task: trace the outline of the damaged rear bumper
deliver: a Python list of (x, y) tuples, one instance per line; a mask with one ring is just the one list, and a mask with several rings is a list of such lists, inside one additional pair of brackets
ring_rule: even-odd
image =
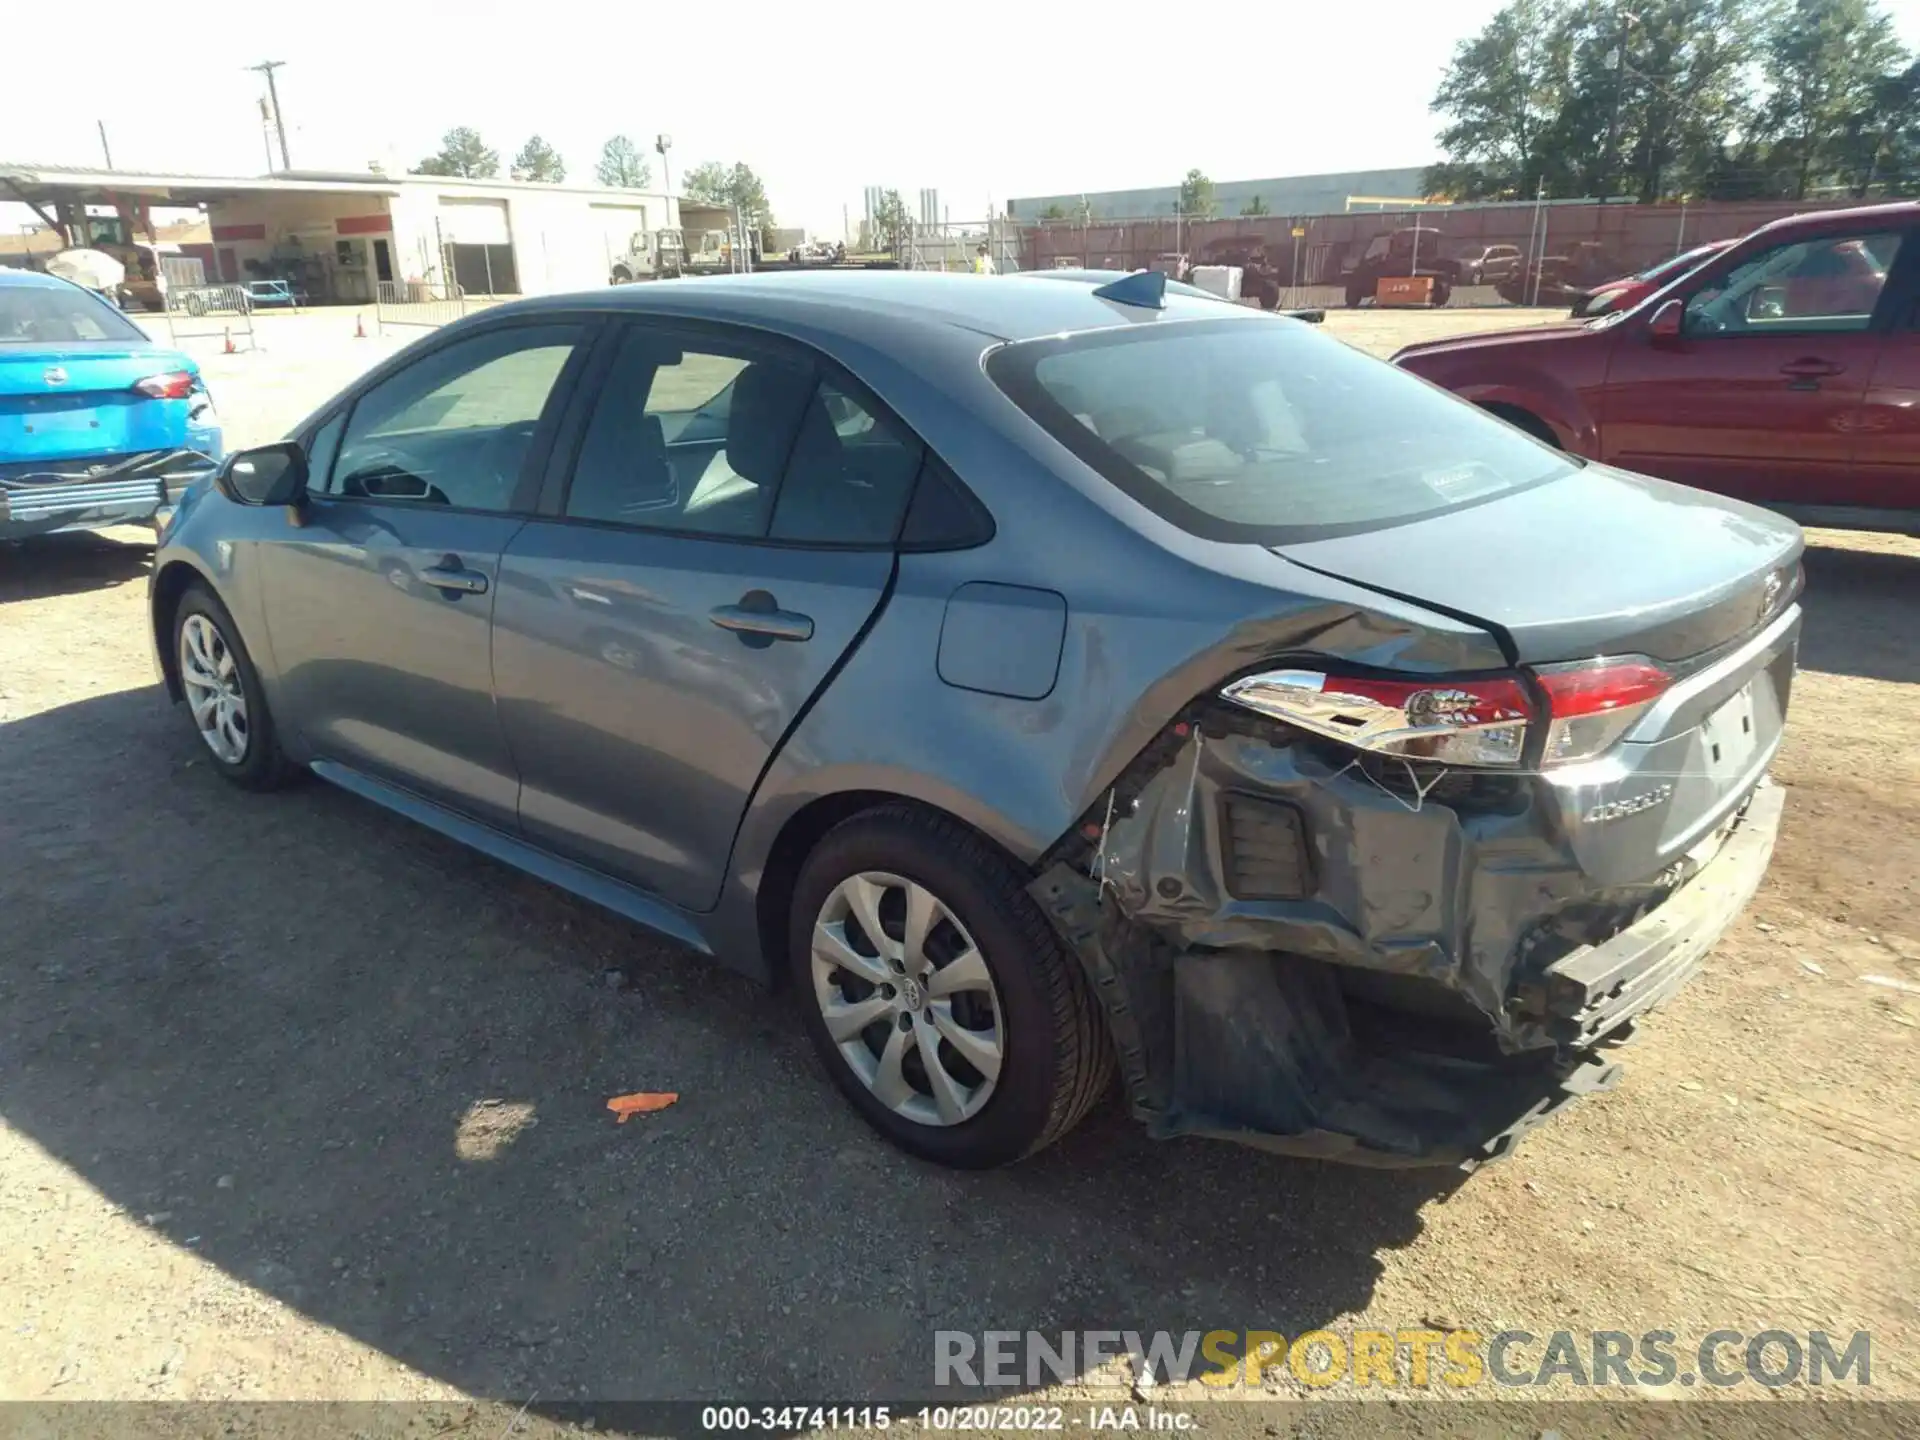
[[(1602, 1051), (1628, 1037), (1634, 1020), (1681, 988), (1757, 888), (1770, 859), (1783, 807), (1782, 793), (1764, 778), (1743, 801), (1713, 852), (1690, 875), (1601, 942), (1563, 951), (1504, 936), (1505, 968), (1476, 963), (1470, 937), (1395, 948), (1311, 894), (1291, 904), (1251, 904), (1226, 893), (1180, 896), (1152, 859), (1153, 838), (1119, 861), (1104, 848), (1091, 865), (1053, 862), (1030, 887), (1078, 955), (1104, 1005), (1133, 1107), (1155, 1136), (1199, 1135), (1233, 1140), (1282, 1153), (1373, 1166), (1474, 1166), (1507, 1153), (1524, 1133), (1577, 1097), (1613, 1086), (1621, 1070)], [(1511, 814), (1490, 819), (1478, 837), (1445, 818), (1445, 870), (1457, 880), (1450, 904), (1471, 912), (1473, 896), (1511, 892), (1501, 880), (1488, 892), (1477, 873), (1483, 867), (1532, 876), (1536, 895), (1552, 898), (1554, 866), (1503, 845)], [(1173, 797), (1147, 786), (1131, 804), (1150, 838), (1155, 806), (1180, 805), (1186, 818), (1214, 813), (1255, 750), (1216, 751), (1217, 772), (1207, 784), (1197, 743), (1192, 771)], [(1224, 818), (1212, 840), (1190, 822), (1181, 830), (1195, 846), (1233, 837)], [(1407, 988), (1453, 1004), (1401, 1006)], [(1323, 897), (1329, 877), (1319, 876), (1311, 889)], [(1460, 1023), (1477, 1006), (1477, 1026)]]

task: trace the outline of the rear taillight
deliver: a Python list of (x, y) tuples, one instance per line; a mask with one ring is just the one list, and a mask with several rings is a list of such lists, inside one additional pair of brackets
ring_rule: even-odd
[(1356, 678), (1303, 670), (1277, 670), (1241, 678), (1224, 687), (1222, 697), (1290, 725), (1367, 750), (1446, 764), (1509, 767), (1520, 765), (1534, 708), (1520, 680), (1510, 677), (1447, 681)]
[(139, 394), (156, 399), (186, 399), (192, 394), (195, 384), (195, 376), (192, 372), (182, 370), (151, 375), (136, 381), (131, 388)]
[(1534, 677), (1548, 699), (1549, 719), (1541, 760), (1542, 768), (1574, 764), (1597, 757), (1612, 747), (1673, 682), (1670, 674), (1644, 660), (1598, 660), (1537, 670)]
[(1642, 660), (1602, 660), (1539, 670), (1532, 676), (1546, 702), (1544, 714), (1525, 682), (1514, 675), (1475, 679), (1413, 680), (1350, 677), (1309, 670), (1275, 670), (1244, 677), (1223, 688), (1222, 697), (1291, 726), (1370, 751), (1449, 765), (1512, 768), (1524, 762), (1529, 729), (1538, 721), (1546, 725), (1540, 763), (1544, 769), (1592, 759), (1612, 747), (1671, 684), (1669, 674)]

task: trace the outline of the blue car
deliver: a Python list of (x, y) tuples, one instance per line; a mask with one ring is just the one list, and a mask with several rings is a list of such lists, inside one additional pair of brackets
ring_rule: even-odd
[(82, 287), (48, 275), (0, 270), (0, 540), (164, 519), (190, 483), (211, 471), (222, 456), (222, 430), (196, 362), (184, 354), (156, 344), (109, 303)]

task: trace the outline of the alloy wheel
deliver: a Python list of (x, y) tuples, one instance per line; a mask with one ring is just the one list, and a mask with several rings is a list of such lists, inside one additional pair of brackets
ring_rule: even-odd
[(233, 650), (212, 620), (201, 613), (188, 614), (181, 627), (179, 645), (180, 676), (194, 722), (202, 738), (216, 758), (229, 765), (239, 765), (246, 757), (250, 736), (246, 699)]
[(904, 1118), (928, 1126), (954, 1126), (977, 1115), (993, 1094), (1005, 1054), (1005, 1030), (1000, 998), (981, 952), (951, 909), (927, 887), (887, 872), (868, 871), (849, 876), (829, 892), (812, 929), (811, 956), (812, 989), (828, 1034), (843, 1060), (878, 1101)]

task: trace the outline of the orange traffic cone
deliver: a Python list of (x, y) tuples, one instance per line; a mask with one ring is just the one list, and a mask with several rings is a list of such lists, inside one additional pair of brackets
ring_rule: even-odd
[(223, 336), (224, 344), (223, 353), (229, 355), (237, 353), (231, 337), (230, 326), (223, 327)]
[(359, 312), (356, 312), (356, 323), (355, 338), (363, 339), (367, 338), (364, 330), (363, 317)]

